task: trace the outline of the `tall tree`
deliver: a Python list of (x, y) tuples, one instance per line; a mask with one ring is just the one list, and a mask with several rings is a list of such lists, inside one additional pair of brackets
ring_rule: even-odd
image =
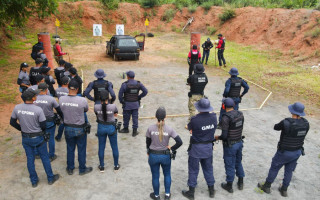
[(57, 9), (58, 3), (57, 5), (57, 0), (0, 0), (0, 26), (2, 26), (7, 23), (14, 24), (20, 27), (22, 27), (30, 16), (30, 15), (34, 14), (38, 16), (40, 18), (42, 18), (54, 13)]

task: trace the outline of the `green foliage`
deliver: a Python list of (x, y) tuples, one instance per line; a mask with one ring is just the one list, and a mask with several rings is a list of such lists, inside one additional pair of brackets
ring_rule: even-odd
[(311, 31), (306, 33), (305, 36), (310, 36), (308, 37), (316, 38), (320, 36), (320, 28), (318, 27), (315, 28), (315, 29)]
[(141, 0), (140, 3), (143, 7), (147, 8), (151, 8), (159, 5), (159, 1), (157, 0)]
[(194, 13), (196, 10), (198, 5), (197, 4), (193, 4), (188, 6), (188, 10), (190, 13)]
[(56, 11), (57, 7), (57, 5), (56, 0), (1, 0), (0, 3), (0, 26), (3, 26), (4, 24), (13, 23), (13, 25), (16, 25), (20, 27), (24, 26), (25, 23), (29, 17), (33, 14), (37, 14), (39, 18), (43, 18), (52, 14)]
[(208, 33), (211, 35), (215, 34), (217, 31), (218, 30), (214, 27), (207, 27)]
[(225, 7), (223, 11), (219, 16), (219, 17), (221, 24), (222, 24), (231, 19), (235, 17), (236, 15), (235, 11), (234, 9), (229, 7), (229, 9), (227, 6), (226, 9)]
[(174, 0), (174, 3), (173, 3), (176, 7), (177, 9), (182, 10), (183, 7), (187, 7), (191, 5), (191, 3), (192, 5), (191, 0)]
[(161, 19), (163, 21), (169, 22), (172, 21), (172, 20), (174, 17), (176, 13), (176, 10), (172, 9), (167, 9), (164, 13)]
[(201, 7), (203, 7), (205, 11), (209, 11), (213, 5), (214, 4), (210, 1), (206, 2), (205, 2), (201, 4)]
[(152, 8), (151, 12), (153, 16), (156, 16), (157, 14), (157, 10), (153, 8)]
[(104, 6), (110, 10), (116, 10), (118, 8), (119, 0), (99, 0)]

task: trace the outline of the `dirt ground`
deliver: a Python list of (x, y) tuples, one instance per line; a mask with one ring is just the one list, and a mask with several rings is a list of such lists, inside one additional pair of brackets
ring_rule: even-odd
[[(100, 173), (97, 168), (99, 162), (97, 154), (98, 150), (97, 137), (95, 137), (96, 125), (92, 102), (90, 102), (89, 119), (92, 125), (92, 133), (88, 135), (87, 156), (87, 166), (93, 166), (94, 172), (84, 176), (79, 176), (77, 172), (70, 177), (66, 172), (66, 145), (64, 140), (56, 144), (56, 152), (58, 159), (52, 162), (53, 173), (58, 173), (62, 176), (54, 185), (49, 186), (40, 160), (36, 160), (36, 167), (40, 182), (38, 187), (33, 189), (30, 183), (26, 166), (26, 159), (19, 132), (10, 128), (6, 129), (7, 135), (0, 137), (0, 199), (107, 199), (136, 200), (149, 199), (149, 195), (152, 191), (151, 178), (145, 147), (145, 133), (148, 126), (156, 122), (154, 119), (140, 120), (139, 125), (140, 135), (134, 138), (129, 134), (118, 134), (118, 140), (121, 168), (118, 172), (113, 170), (113, 162), (111, 148), (107, 145), (105, 157), (106, 169), (104, 173)], [(170, 59), (170, 55), (162, 56), (156, 54), (157, 46), (165, 36), (161, 36), (157, 38), (148, 38), (146, 49), (142, 54), (139, 61), (122, 61), (116, 62), (105, 55), (105, 45), (88, 45), (76, 46), (71, 53), (78, 56), (72, 57), (72, 62), (78, 67), (82, 66), (84, 72), (85, 86), (94, 79), (93, 73), (100, 67), (107, 72), (107, 79), (113, 83), (116, 94), (118, 93), (121, 83), (125, 81), (122, 77), (122, 73), (128, 70), (134, 70), (136, 74), (136, 79), (141, 81), (150, 92), (142, 101), (143, 108), (138, 112), (141, 117), (154, 116), (156, 109), (160, 106), (165, 106), (168, 114), (188, 114), (187, 101), (188, 86), (185, 84), (188, 71), (187, 63), (174, 59)], [(245, 120), (244, 135), (246, 136), (243, 153), (243, 165), (246, 173), (244, 191), (238, 191), (235, 186), (233, 194), (229, 194), (220, 187), (221, 182), (225, 181), (224, 163), (222, 157), (223, 153), (221, 143), (214, 146), (214, 170), (216, 195), (216, 199), (277, 199), (281, 198), (277, 189), (283, 177), (283, 169), (279, 174), (272, 187), (272, 193), (268, 195), (259, 193), (256, 189), (257, 182), (265, 180), (280, 134), (273, 130), (273, 125), (286, 117), (290, 116), (287, 107), (290, 102), (284, 99), (280, 101), (272, 96), (263, 109), (259, 110), (244, 111)], [(289, 199), (319, 199), (320, 158), (319, 119), (306, 117), (310, 122), (311, 128), (305, 141), (306, 156), (300, 158), (290, 186), (288, 190)], [(190, 134), (184, 127), (187, 122), (187, 117), (168, 118), (166, 123), (174, 128), (180, 136), (184, 143), (178, 151), (176, 160), (172, 162), (172, 183), (171, 190), (173, 200), (184, 200), (180, 190), (187, 188), (188, 171), (187, 162), (187, 149)], [(216, 113), (220, 110), (224, 82), (228, 76), (217, 76), (222, 71), (212, 67), (206, 67), (206, 72), (209, 78), (209, 82), (204, 93), (209, 97)], [(257, 87), (250, 85), (250, 92), (244, 97), (240, 109), (259, 107), (267, 94)], [(200, 171), (195, 195), (196, 199), (209, 199), (207, 188), (202, 172)], [(160, 191), (163, 200), (164, 191), (163, 178), (161, 174), (161, 186)], [(121, 107), (117, 99), (117, 104), (121, 114)], [(217, 130), (216, 135), (222, 132)]]

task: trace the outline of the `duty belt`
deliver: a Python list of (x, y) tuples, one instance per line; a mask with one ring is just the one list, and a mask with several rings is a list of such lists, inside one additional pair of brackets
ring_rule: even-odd
[(55, 121), (55, 117), (46, 117), (46, 121), (49, 122)]
[(227, 141), (223, 141), (223, 145), (233, 145), (237, 143), (242, 142), (242, 139), (238, 139), (240, 140), (233, 140)]
[(74, 128), (83, 128), (87, 125), (86, 124), (78, 125), (72, 124), (68, 124), (64, 123), (65, 126), (68, 126)]
[(22, 133), (22, 137), (32, 138), (35, 137), (39, 136), (43, 136), (43, 132), (29, 133), (20, 132)]
[(107, 125), (112, 125), (116, 126), (116, 123), (114, 122), (107, 122), (99, 120), (95, 121), (100, 124)]
[(153, 154), (164, 155), (170, 155), (171, 154), (169, 149), (160, 151), (159, 150), (155, 150), (149, 149), (149, 153)]

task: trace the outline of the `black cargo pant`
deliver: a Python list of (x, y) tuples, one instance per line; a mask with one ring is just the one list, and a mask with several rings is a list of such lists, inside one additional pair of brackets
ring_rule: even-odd
[(227, 61), (225, 61), (223, 53), (224, 53), (224, 49), (218, 49), (218, 53), (217, 54), (218, 56), (219, 66), (222, 66), (222, 61), (225, 66), (226, 62)]

